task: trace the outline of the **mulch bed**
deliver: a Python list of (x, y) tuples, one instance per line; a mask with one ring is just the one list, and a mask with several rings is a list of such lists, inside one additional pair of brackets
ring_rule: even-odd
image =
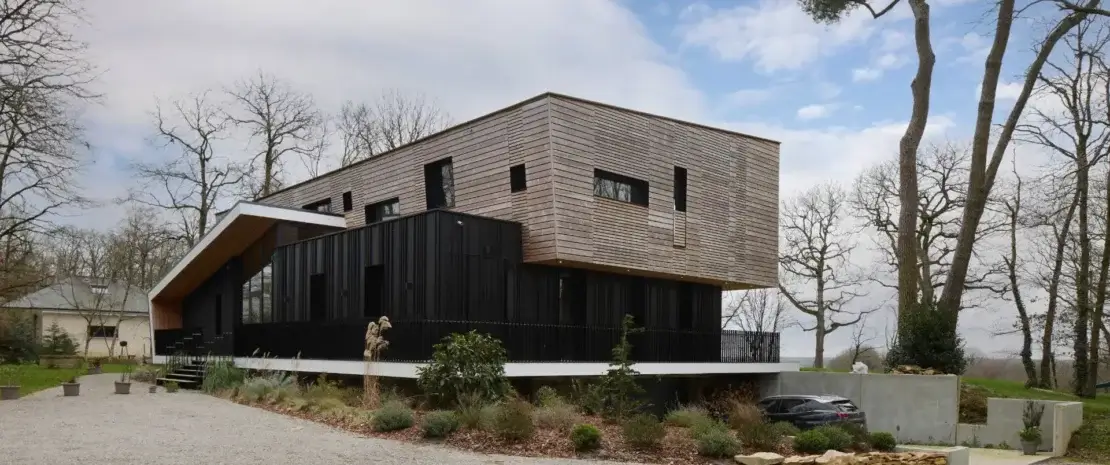
[(429, 444), (442, 444), (459, 449), (481, 453), (529, 457), (570, 458), (663, 464), (704, 464), (731, 463), (731, 460), (712, 460), (698, 455), (695, 443), (684, 428), (666, 427), (667, 435), (659, 447), (648, 450), (636, 449), (624, 444), (620, 426), (602, 421), (601, 417), (583, 416), (580, 422), (596, 425), (602, 434), (602, 445), (599, 451), (587, 454), (576, 454), (567, 432), (537, 428), (532, 438), (524, 441), (509, 441), (503, 440), (485, 431), (473, 429), (461, 429), (444, 440), (436, 441), (423, 439), (419, 425), (423, 412), (415, 411), (414, 426), (404, 430), (382, 433), (373, 431), (367, 422), (292, 409), (278, 405), (246, 402), (234, 399), (229, 399), (238, 403), (331, 426), (364, 436)]

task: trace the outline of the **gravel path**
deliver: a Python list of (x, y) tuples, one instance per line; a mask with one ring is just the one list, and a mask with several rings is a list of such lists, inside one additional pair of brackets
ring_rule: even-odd
[(49, 389), (18, 400), (0, 402), (0, 463), (48, 465), (81, 463), (162, 465), (331, 464), (514, 464), (529, 465), (584, 464), (589, 462), (573, 460), (552, 460), (476, 454), (441, 447), (362, 437), (315, 423), (237, 404), (195, 392), (149, 394), (147, 384), (133, 383), (131, 395), (113, 395), (113, 382), (119, 375), (103, 374), (82, 377), (80, 397), (63, 397), (60, 387)]

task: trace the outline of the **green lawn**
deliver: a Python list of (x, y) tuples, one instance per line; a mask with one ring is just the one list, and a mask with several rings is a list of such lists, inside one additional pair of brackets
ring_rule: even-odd
[(1080, 401), (1084, 403), (1084, 425), (1073, 438), (1073, 446), (1069, 451), (1069, 456), (1081, 460), (1099, 463), (1110, 463), (1110, 394), (1099, 394), (1095, 399), (1082, 399), (1070, 393), (1039, 389), (1027, 389), (1021, 382), (973, 378), (961, 378), (965, 384), (976, 386), (987, 390), (992, 397), (1066, 401)]
[[(36, 365), (26, 365), (21, 368), (20, 383), (20, 394), (24, 395), (57, 386), (72, 377), (78, 377), (87, 373), (87, 368), (70, 369), (60, 368), (47, 368)], [(125, 364), (104, 364), (101, 369), (105, 373), (122, 373), (125, 369)]]

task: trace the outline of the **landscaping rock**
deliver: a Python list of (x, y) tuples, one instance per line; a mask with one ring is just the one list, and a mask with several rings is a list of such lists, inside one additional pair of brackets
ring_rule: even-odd
[(744, 465), (776, 465), (784, 462), (784, 457), (778, 454), (769, 452), (760, 452), (748, 455), (736, 455), (734, 458), (735, 461)]
[(815, 464), (826, 465), (840, 465), (853, 463), (854, 461), (855, 454), (842, 452), (834, 450), (828, 450), (827, 452), (815, 459)]
[(816, 463), (816, 459), (821, 456), (815, 455), (807, 455), (803, 456), (793, 456), (785, 458), (784, 464), (793, 465), (812, 465)]

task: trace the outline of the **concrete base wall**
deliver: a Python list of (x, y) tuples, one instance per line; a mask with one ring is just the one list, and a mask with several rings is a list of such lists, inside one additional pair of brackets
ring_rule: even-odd
[[(971, 424), (959, 424), (957, 428), (957, 441), (961, 444), (1007, 446), (1011, 449), (1020, 449), (1021, 440), (1018, 433), (1024, 427), (1023, 414), (1027, 399), (988, 398), (988, 416), (986, 424), (979, 425)], [(1037, 451), (1051, 452), (1055, 456), (1065, 455), (1072, 434), (1078, 429), (1082, 422), (1082, 402), (1047, 401), (1037, 400), (1033, 403), (1046, 407), (1040, 423), (1042, 439)]]
[(956, 426), (958, 421), (959, 389), (958, 377), (949, 375), (935, 376), (891, 374), (861, 374), (814, 372), (784, 372), (761, 386), (763, 395), (816, 395), (827, 394), (843, 396), (851, 400), (866, 413), (869, 430), (890, 432), (902, 443), (956, 444)]

